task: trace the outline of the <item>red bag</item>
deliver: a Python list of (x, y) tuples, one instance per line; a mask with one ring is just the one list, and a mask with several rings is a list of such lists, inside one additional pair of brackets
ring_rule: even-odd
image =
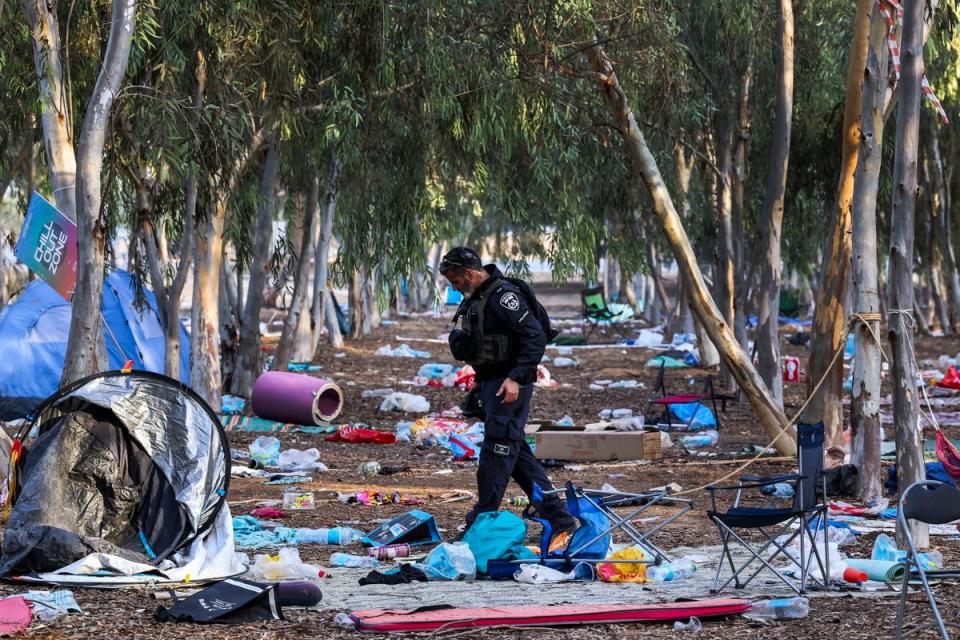
[(336, 433), (326, 438), (326, 441), (331, 442), (368, 443), (377, 444), (392, 444), (396, 442), (396, 436), (392, 433), (383, 432), (364, 427), (348, 425), (338, 428)]

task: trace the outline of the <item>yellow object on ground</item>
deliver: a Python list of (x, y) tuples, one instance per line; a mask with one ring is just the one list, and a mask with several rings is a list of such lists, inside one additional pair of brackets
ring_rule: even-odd
[[(635, 563), (618, 563), (600, 563), (597, 567), (597, 573), (604, 582), (627, 582), (642, 583), (646, 582), (646, 570), (647, 564), (639, 562)], [(631, 546), (615, 552), (609, 556), (606, 560), (649, 560), (647, 554), (641, 549), (635, 546)]]

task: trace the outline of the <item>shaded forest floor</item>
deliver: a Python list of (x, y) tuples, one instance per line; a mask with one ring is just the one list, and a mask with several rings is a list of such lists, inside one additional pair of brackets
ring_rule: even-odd
[[(284, 449), (317, 447), (329, 471), (315, 476), (310, 488), (318, 494), (318, 509), (298, 512), (284, 520), (287, 526), (349, 526), (368, 531), (386, 519), (411, 509), (402, 505), (365, 506), (340, 504), (333, 493), (372, 490), (418, 496), (427, 502), (422, 508), (435, 516), (445, 539), (455, 538), (471, 501), (444, 502), (450, 491), (475, 491), (475, 463), (453, 463), (441, 447), (419, 448), (413, 444), (375, 445), (324, 442), (325, 435), (279, 434)], [(79, 590), (74, 592), (85, 614), (65, 617), (46, 626), (35, 622), (26, 634), (31, 637), (198, 638), (245, 638), (348, 637), (357, 634), (333, 627), (334, 611), (285, 610), (286, 620), (238, 626), (209, 626), (155, 623), (152, 614), (158, 603), (145, 590), (128, 589), (111, 591)], [(363, 390), (386, 387), (425, 395), (435, 412), (459, 404), (463, 394), (455, 389), (405, 387), (423, 362), (453, 362), (444, 344), (417, 342), (409, 345), (432, 352), (429, 360), (375, 356), (373, 352), (383, 344), (399, 344), (395, 336), (435, 339), (443, 333), (445, 319), (410, 318), (383, 327), (338, 351), (323, 350), (315, 361), (324, 367), (317, 375), (335, 380), (345, 392), (345, 409), (337, 422), (361, 422), (389, 432), (405, 415), (379, 412), (380, 398), (361, 398)], [(556, 368), (546, 363), (560, 387), (536, 390), (531, 418), (555, 420), (568, 413), (579, 424), (596, 421), (600, 409), (625, 407), (642, 412), (654, 384), (657, 371), (644, 365), (654, 352), (643, 349), (576, 350), (579, 367)], [(687, 488), (707, 483), (736, 468), (740, 449), (748, 445), (766, 445), (769, 440), (746, 404), (733, 402), (721, 416), (721, 436), (713, 457), (698, 457), (677, 446), (665, 450), (663, 459), (651, 464), (605, 464), (577, 463), (547, 469), (556, 485), (571, 481), (595, 488), (608, 482), (627, 492), (675, 482)], [(811, 599), (811, 614), (802, 620), (765, 624), (741, 618), (703, 621), (702, 638), (789, 636), (797, 638), (871, 638), (893, 636), (896, 601), (891, 598), (865, 600), (840, 597)], [(558, 629), (468, 631), (469, 638), (588, 638), (633, 638), (684, 635), (661, 623)], [(718, 544), (716, 529), (703, 514), (709, 502), (705, 493), (694, 494), (694, 509), (667, 528), (656, 540), (666, 548)], [(281, 498), (284, 486), (264, 486), (261, 479), (233, 479), (228, 499), (234, 516), (246, 513), (260, 500)], [(960, 351), (957, 340), (920, 338), (916, 347), (921, 361)], [(687, 369), (667, 373), (670, 391), (699, 390), (707, 370)], [(312, 545), (299, 547), (303, 560), (324, 565), (334, 551), (362, 552), (360, 544), (347, 548)], [(372, 460), (388, 465), (409, 465), (410, 470), (390, 476), (363, 477), (355, 470), (360, 463)], [(943, 585), (936, 589), (944, 614), (957, 621), (960, 587)], [(960, 566), (960, 541), (934, 536), (930, 544), (943, 553), (948, 566)], [(588, 390), (593, 379), (642, 379), (645, 389)], [(794, 465), (789, 461), (762, 460), (751, 467), (749, 473), (770, 474), (788, 472)], [(869, 557), (875, 534), (867, 534), (842, 550), (853, 557)], [(787, 414), (792, 416), (804, 397), (805, 384), (787, 384), (786, 391)], [(245, 449), (258, 434), (231, 432), (230, 439), (233, 448)], [(573, 307), (555, 308), (566, 296), (546, 295), (552, 311), (567, 312)], [(484, 603), (457, 603), (455, 585), (451, 585), (451, 605), (480, 606)], [(805, 358), (805, 349), (784, 344), (784, 351)], [(918, 603), (910, 604), (914, 619), (927, 613)], [(2, 594), (23, 590), (8, 584), (0, 587)], [(950, 437), (960, 437), (960, 427), (947, 427)], [(570, 601), (576, 602), (577, 585), (570, 585)], [(511, 483), (507, 496), (520, 495), (519, 489)]]

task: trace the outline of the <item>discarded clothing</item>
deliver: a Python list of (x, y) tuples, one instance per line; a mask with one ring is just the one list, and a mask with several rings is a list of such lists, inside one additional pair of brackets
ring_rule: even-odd
[(400, 568), (382, 572), (376, 570), (372, 571), (365, 577), (358, 579), (361, 586), (382, 584), (387, 585), (408, 584), (414, 582), (428, 582), (427, 576), (424, 572), (410, 564), (404, 564)]
[(286, 368), (290, 371), (297, 372), (313, 372), (322, 370), (322, 366), (308, 363), (309, 362), (289, 362)]
[(255, 416), (225, 415), (220, 417), (224, 430), (228, 432), (237, 431), (267, 433), (290, 433), (294, 432), (316, 434), (335, 432), (337, 427), (333, 425), (312, 426), (300, 425), (269, 420)]
[(292, 484), (307, 483), (312, 481), (312, 477), (301, 475), (293, 475), (291, 476), (271, 476), (271, 479), (264, 483), (268, 485), (281, 485)]
[(266, 518), (279, 518), (286, 517), (287, 513), (278, 509), (270, 507), (261, 507), (250, 511), (250, 516)]
[(29, 591), (19, 595), (32, 604), (33, 615), (46, 623), (69, 613), (83, 613), (72, 592), (68, 590), (52, 591)]
[(276, 584), (267, 585), (236, 579), (228, 579), (212, 585), (178, 602), (169, 608), (158, 607), (154, 615), (157, 620), (163, 622), (229, 623), (234, 624), (283, 618), (276, 592)]
[(18, 595), (0, 600), (0, 634), (5, 635), (19, 634), (26, 630), (32, 620), (32, 612), (28, 604), (23, 596)]

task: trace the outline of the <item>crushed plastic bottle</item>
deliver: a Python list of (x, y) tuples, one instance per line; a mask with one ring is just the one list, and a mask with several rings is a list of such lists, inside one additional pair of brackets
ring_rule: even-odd
[(255, 556), (249, 572), (254, 579), (263, 579), (269, 581), (275, 581), (289, 579), (317, 579), (321, 574), (319, 567), (303, 563), (300, 558), (298, 549), (291, 547), (280, 548), (276, 555), (260, 554)]
[(702, 625), (700, 621), (697, 617), (691, 617), (687, 623), (680, 620), (675, 621), (673, 627), (675, 631), (687, 631), (695, 633), (702, 631)]
[(339, 628), (352, 631), (356, 629), (356, 623), (353, 617), (349, 613), (341, 612), (336, 614), (333, 621), (334, 625)]
[(788, 598), (762, 601), (752, 603), (751, 609), (744, 613), (744, 617), (755, 619), (780, 620), (801, 619), (806, 617), (810, 611), (808, 598), (803, 597)]
[(380, 563), (378, 559), (368, 556), (362, 556), (338, 552), (331, 555), (330, 562), (330, 566), (350, 568), (375, 569), (379, 567)]
[(706, 446), (713, 446), (719, 441), (719, 434), (717, 430), (712, 429), (693, 435), (688, 435), (681, 437), (681, 444), (686, 448), (696, 448)]

